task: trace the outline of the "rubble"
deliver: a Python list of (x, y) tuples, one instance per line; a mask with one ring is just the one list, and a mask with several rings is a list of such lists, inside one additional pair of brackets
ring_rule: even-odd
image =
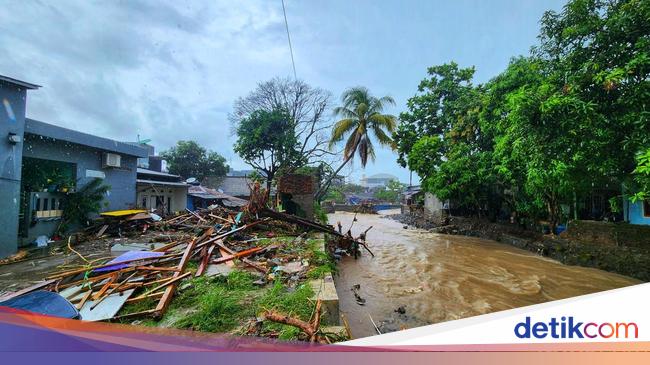
[[(138, 319), (145, 317), (160, 318), (165, 314), (178, 290), (183, 288), (183, 282), (193, 277), (226, 277), (236, 268), (254, 273), (259, 277), (253, 285), (262, 286), (279, 279), (294, 283), (307, 277), (311, 262), (303, 257), (293, 255), (281, 245), (296, 246), (304, 244), (307, 231), (322, 232), (334, 238), (334, 245), (329, 252), (358, 256), (361, 246), (372, 254), (365, 241), (365, 234), (357, 238), (353, 238), (349, 230), (344, 234), (329, 226), (266, 208), (264, 194), (258, 191), (258, 201), (249, 204), (242, 209), (216, 206), (163, 218), (144, 211), (129, 211), (109, 212), (83, 232), (83, 238), (77, 237), (76, 241), (110, 240), (109, 257), (90, 260), (74, 249), (68, 240), (68, 250), (81, 258), (81, 263), (69, 265), (47, 276), (43, 282), (0, 299), (0, 302), (38, 290), (43, 290), (58, 293), (78, 309), (83, 321), (118, 321)], [(298, 326), (311, 342), (325, 342), (318, 329), (320, 312), (309, 322), (297, 322), (292, 318), (269, 310), (264, 317), (269, 320)], [(122, 306), (135, 303), (152, 304), (136, 312), (121, 313)], [(290, 242), (273, 243), (280, 234), (296, 236)]]

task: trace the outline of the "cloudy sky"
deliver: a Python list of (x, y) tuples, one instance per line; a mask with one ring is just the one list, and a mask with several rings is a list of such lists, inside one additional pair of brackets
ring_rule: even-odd
[[(236, 170), (247, 167), (232, 150), (233, 139), (227, 117), (235, 99), (248, 93), (260, 81), (293, 74), (280, 0), (256, 1), (122, 1), (15, 0), (0, 7), (0, 74), (43, 85), (41, 89), (29, 93), (27, 115), (46, 122), (119, 140), (150, 139), (160, 152), (180, 140), (192, 139), (224, 156)], [(398, 116), (430, 66), (454, 60), (462, 66), (477, 66), (476, 81), (484, 82), (503, 70), (512, 56), (524, 54), (535, 44), (541, 15), (548, 9), (560, 10), (565, 0), (403, 1), (341, 0), (331, 1), (285, 0), (298, 77), (313, 85), (329, 90), (337, 97), (346, 87), (364, 85), (378, 96), (391, 95), (398, 104), (388, 112)], [(395, 164), (396, 155), (389, 150), (380, 150), (374, 164), (369, 164), (364, 171), (357, 167), (351, 173), (352, 178), (383, 172), (391, 173), (408, 183), (409, 172)]]

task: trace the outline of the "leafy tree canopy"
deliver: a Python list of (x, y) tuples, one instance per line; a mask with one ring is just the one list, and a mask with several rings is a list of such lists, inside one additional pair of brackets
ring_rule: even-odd
[(160, 154), (168, 162), (168, 168), (170, 173), (179, 175), (185, 179), (194, 177), (200, 180), (206, 177), (217, 177), (224, 176), (228, 172), (229, 168), (224, 157), (215, 152), (209, 151), (194, 141), (178, 141), (177, 145)]

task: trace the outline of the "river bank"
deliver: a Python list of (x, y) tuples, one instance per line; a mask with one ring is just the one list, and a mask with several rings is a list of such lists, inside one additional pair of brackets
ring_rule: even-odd
[(448, 217), (444, 221), (426, 216), (421, 214), (389, 214), (382, 217), (395, 220), (403, 224), (427, 230), (433, 233), (478, 237), (493, 240), (536, 253), (553, 259), (568, 265), (575, 265), (595, 268), (635, 278), (646, 282), (650, 280), (650, 249), (642, 246), (614, 245), (599, 244), (597, 239), (579, 241), (566, 238), (566, 235), (555, 236), (547, 235), (522, 229), (515, 225), (491, 222), (475, 218), (459, 217)]

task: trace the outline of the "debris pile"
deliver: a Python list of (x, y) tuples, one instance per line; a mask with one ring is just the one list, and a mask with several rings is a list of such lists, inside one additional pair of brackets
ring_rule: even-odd
[[(307, 231), (323, 232), (334, 238), (334, 246), (329, 251), (358, 255), (360, 246), (372, 253), (365, 242), (365, 234), (355, 239), (349, 230), (344, 234), (330, 226), (269, 209), (260, 204), (250, 204), (239, 211), (226, 207), (216, 206), (196, 211), (189, 211), (165, 219), (145, 211), (129, 211), (107, 212), (97, 223), (85, 231), (85, 239), (102, 239), (113, 238), (111, 252), (115, 257), (91, 261), (75, 251), (68, 239), (68, 249), (78, 255), (82, 263), (51, 274), (43, 282), (0, 299), (4, 301), (31, 292), (42, 290), (58, 293), (75, 306), (83, 320), (91, 321), (131, 319), (145, 316), (159, 318), (163, 316), (183, 281), (191, 277), (226, 274), (235, 267), (258, 273), (259, 279), (255, 284), (264, 285), (279, 273), (286, 277), (303, 277), (310, 264), (282, 250), (276, 244), (257, 244), (262, 240), (286, 233), (296, 236), (295, 241), (303, 240)], [(264, 314), (264, 319), (297, 327), (313, 342), (322, 342), (318, 329), (320, 321), (320, 302), (318, 302), (312, 320), (307, 322), (271, 310)], [(149, 308), (136, 312), (120, 314), (120, 308), (130, 303), (156, 303)], [(123, 243), (123, 237), (142, 237), (155, 234), (157, 243)]]

